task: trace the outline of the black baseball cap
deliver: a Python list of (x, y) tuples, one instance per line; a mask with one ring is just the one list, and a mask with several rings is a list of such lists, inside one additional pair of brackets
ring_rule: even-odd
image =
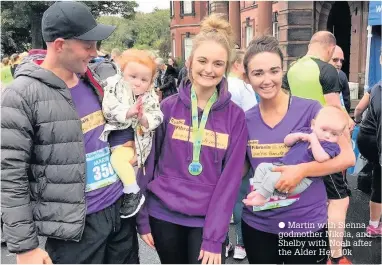
[(110, 25), (98, 24), (88, 8), (85, 4), (73, 1), (60, 1), (56, 2), (45, 11), (42, 18), (42, 34), (45, 42), (52, 42), (58, 38), (69, 39), (76, 39), (90, 41), (98, 41), (103, 40), (110, 36), (116, 27)]

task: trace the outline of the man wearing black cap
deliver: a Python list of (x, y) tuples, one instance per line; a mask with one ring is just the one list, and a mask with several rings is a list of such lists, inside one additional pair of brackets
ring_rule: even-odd
[[(44, 60), (27, 60), (20, 65), (15, 74), (15, 80), (3, 91), (1, 101), (1, 137), (1, 174), (2, 218), (4, 222), (4, 233), (9, 251), (17, 254), (17, 263), (139, 263), (138, 252), (138, 242), (134, 219), (121, 219), (119, 212), (123, 187), (110, 163), (110, 152), (108, 144), (98, 139), (105, 125), (101, 107), (103, 91), (97, 78), (88, 68), (89, 61), (97, 56), (96, 42), (109, 37), (116, 27), (96, 23), (88, 8), (84, 4), (70, 1), (55, 3), (45, 11), (42, 20), (42, 33), (47, 46), (47, 53)], [(47, 237), (45, 251), (39, 248), (38, 234)]]

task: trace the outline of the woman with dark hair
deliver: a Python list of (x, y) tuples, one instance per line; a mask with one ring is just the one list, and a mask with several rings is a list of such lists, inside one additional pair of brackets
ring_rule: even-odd
[(176, 58), (170, 57), (168, 59), (168, 63), (167, 63), (169, 67), (174, 69), (173, 70), (172, 74), (173, 74), (175, 79), (178, 78), (179, 72), (179, 68), (175, 59)]
[[(307, 264), (326, 263), (328, 242), (326, 233), (327, 213), (327, 200), (324, 181), (319, 177), (346, 169), (354, 163), (355, 158), (349, 141), (342, 135), (338, 141), (341, 151), (338, 156), (323, 163), (311, 162), (275, 168), (273, 170), (283, 173), (275, 186), (276, 190), (269, 201), (261, 208), (248, 206), (244, 208), (242, 226), (243, 239), (249, 262), (253, 264), (281, 263)], [(251, 41), (244, 58), (244, 65), (245, 73), (254, 90), (258, 93), (261, 99), (258, 105), (246, 112), (246, 118), (249, 136), (247, 148), (247, 156), (254, 171), (260, 163), (277, 163), (289, 149), (284, 143), (284, 138), (292, 132), (311, 127), (311, 122), (321, 108), (320, 104), (316, 101), (293, 96), (287, 91), (282, 88), (282, 76), (283, 56), (276, 39), (269, 36), (264, 36)], [(313, 180), (309, 187), (299, 194), (293, 196), (289, 195), (306, 176)], [(246, 199), (251, 199), (253, 195), (251, 191)]]
[(172, 95), (177, 93), (176, 83), (175, 76), (175, 69), (170, 66), (164, 63), (163, 59), (161, 58), (157, 58), (156, 61), (157, 66), (158, 70), (157, 75), (155, 82), (155, 85), (157, 90), (161, 95), (161, 100), (162, 100)]

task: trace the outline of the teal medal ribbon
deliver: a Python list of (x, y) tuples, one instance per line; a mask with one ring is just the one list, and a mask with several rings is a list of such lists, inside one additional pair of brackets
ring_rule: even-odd
[(193, 87), (191, 87), (191, 95), (192, 117), (192, 121), (193, 143), (193, 160), (188, 167), (189, 173), (194, 176), (200, 175), (203, 169), (201, 162), (200, 164), (200, 159), (201, 147), (203, 139), (205, 126), (208, 118), (209, 113), (213, 104), (217, 101), (217, 91), (215, 90), (214, 94), (210, 97), (204, 109), (201, 120), (199, 125), (198, 113), (197, 98), (195, 91)]

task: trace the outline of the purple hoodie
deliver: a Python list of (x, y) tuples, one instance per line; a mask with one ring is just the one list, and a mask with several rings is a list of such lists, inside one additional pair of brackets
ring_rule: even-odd
[[(160, 204), (167, 208), (167, 212), (175, 213), (167, 216), (170, 222), (176, 223), (179, 219), (179, 215), (189, 219), (204, 220), (198, 227), (203, 227), (203, 240), (201, 249), (215, 253), (220, 253), (229, 225), (230, 219), (240, 186), (246, 149), (247, 133), (244, 111), (230, 100), (231, 96), (227, 89), (227, 82), (225, 78), (218, 86), (219, 90), (218, 100), (213, 105), (207, 121), (200, 159), (203, 169), (202, 173), (198, 176), (192, 176), (188, 171), (188, 166), (192, 160), (193, 147), (191, 142), (192, 138), (189, 128), (191, 124), (191, 103), (190, 94), (191, 84), (188, 80), (181, 83), (179, 89), (179, 93), (164, 100), (161, 105), (161, 109), (164, 114), (164, 120), (161, 126), (157, 128), (152, 151), (146, 162), (146, 175), (140, 170), (138, 174), (138, 184), (149, 201), (157, 200), (157, 203), (145, 203), (140, 212), (137, 220), (139, 234), (146, 234), (151, 232), (148, 217), (152, 213), (150, 207), (156, 207)], [(199, 118), (202, 112), (199, 108)]]

